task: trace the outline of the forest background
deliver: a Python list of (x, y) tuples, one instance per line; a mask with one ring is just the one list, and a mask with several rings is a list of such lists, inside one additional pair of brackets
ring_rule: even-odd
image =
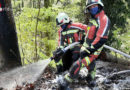
[[(18, 39), (19, 47), (20, 51), (21, 59), (23, 65), (32, 63), (37, 61), (40, 60), (46, 59), (52, 56), (52, 52), (56, 49), (57, 45), (58, 33), (57, 35), (58, 28), (56, 25), (56, 17), (59, 12), (66, 12), (71, 18), (73, 22), (80, 22), (86, 24), (87, 24), (89, 15), (84, 14), (85, 4), (86, 0), (11, 0), (12, 2), (13, 12), (15, 19), (16, 26)], [(111, 46), (128, 54), (130, 54), (130, 8), (130, 4), (129, 0), (102, 0), (104, 4), (104, 9), (111, 21), (111, 28), (110, 33), (109, 40), (107, 43), (107, 45)], [(117, 56), (118, 57), (122, 57), (122, 56), (113, 52), (109, 52), (112, 54)]]

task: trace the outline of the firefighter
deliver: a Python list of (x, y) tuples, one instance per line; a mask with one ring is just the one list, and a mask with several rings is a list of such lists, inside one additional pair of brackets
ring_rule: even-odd
[(86, 10), (91, 14), (91, 18), (87, 27), (87, 33), (85, 39), (85, 40), (82, 47), (81, 48), (80, 54), (80, 58), (76, 61), (74, 63), (71, 67), (69, 71), (70, 72), (66, 74), (63, 79), (58, 81), (61, 89), (65, 90), (69, 88), (69, 84), (73, 81), (73, 79), (77, 78), (79, 73), (80, 69), (85, 66), (88, 70), (88, 75), (86, 77), (87, 82), (89, 87), (94, 87), (96, 84), (95, 79), (96, 69), (95, 65), (96, 65), (95, 61), (96, 59), (99, 55), (103, 47), (103, 46), (106, 42), (108, 38), (108, 36), (110, 25), (110, 21), (108, 17), (106, 15), (103, 9), (104, 6), (101, 0), (86, 0), (88, 1), (86, 5)]
[[(60, 25), (60, 29), (58, 31), (59, 40), (58, 41), (58, 48), (53, 54), (54, 57), (55, 55), (55, 61), (57, 69), (57, 72), (56, 73), (58, 74), (67, 70), (69, 70), (70, 66), (71, 68), (72, 63), (76, 61), (76, 59), (77, 61), (80, 55), (80, 49), (82, 44), (84, 40), (85, 34), (86, 29), (87, 31), (87, 26), (80, 23), (73, 23), (72, 20), (71, 21), (69, 17), (66, 13), (62, 12), (64, 13), (59, 13), (57, 17), (56, 18), (56, 22), (59, 27)], [(64, 48), (70, 44), (74, 43), (75, 42), (80, 42), (80, 45), (78, 45), (70, 49), (65, 53), (64, 54), (62, 57), (59, 55), (56, 56), (57, 52), (59, 52), (63, 49), (61, 48)]]

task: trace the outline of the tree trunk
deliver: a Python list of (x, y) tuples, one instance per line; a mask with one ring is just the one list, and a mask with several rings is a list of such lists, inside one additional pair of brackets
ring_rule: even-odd
[(16, 33), (16, 30), (15, 23), (12, 10), (11, 1), (12, 0), (0, 0), (0, 3), (2, 8), (0, 12), (0, 69), (5, 69), (3, 68), (9, 69), (16, 68), (14, 67), (21, 66), (21, 59), (18, 46), (18, 41)]
[(13, 1), (14, 3), (14, 7), (15, 5), (15, 0)]
[(33, 8), (36, 8), (35, 1), (36, 0), (33, 0), (33, 6), (32, 4)]
[(24, 7), (24, 0), (22, 0), (22, 7)]
[(38, 57), (37, 48), (37, 37), (38, 29), (37, 31), (38, 25), (38, 21), (39, 23), (38, 18), (40, 14), (40, 8), (41, 0), (38, 0), (38, 9), (39, 7), (37, 18), (36, 23), (35, 36), (35, 55), (36, 59), (34, 60), (38, 61)]
[(50, 6), (50, 0), (44, 0), (44, 7), (47, 8)]

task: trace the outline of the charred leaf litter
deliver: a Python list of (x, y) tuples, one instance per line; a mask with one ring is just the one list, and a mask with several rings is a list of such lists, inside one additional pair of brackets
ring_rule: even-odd
[[(71, 89), (72, 90), (130, 90), (130, 72), (126, 73), (124, 72), (119, 73), (117, 72), (128, 70), (130, 70), (130, 66), (127, 66), (123, 65), (110, 62), (100, 61), (102, 60), (97, 60), (96, 63), (97, 61), (96, 69), (97, 67), (96, 73), (97, 71), (96, 78), (96, 83), (97, 83), (95, 87), (91, 88), (88, 87), (87, 84), (86, 80), (84, 79), (87, 74), (87, 72), (86, 68), (83, 68), (80, 72), (79, 78), (77, 80), (73, 80), (75, 81), (70, 85)], [(42, 75), (33, 83), (23, 83), (23, 85), (22, 86), (18, 86), (13, 90), (58, 90), (58, 86), (56, 82), (56, 77), (58, 77), (58, 75), (55, 75), (55, 71), (57, 71), (53, 68), (47, 67), (46, 68)], [(5, 90), (7, 89), (1, 88), (0, 89), (1, 90)]]

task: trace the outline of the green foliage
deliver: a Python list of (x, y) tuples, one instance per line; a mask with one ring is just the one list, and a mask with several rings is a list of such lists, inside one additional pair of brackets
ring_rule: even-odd
[(58, 12), (63, 12), (67, 13), (73, 22), (79, 22), (80, 18), (81, 19), (83, 20), (84, 18), (83, 17), (83, 13), (81, 9), (81, 4), (80, 0), (73, 0), (73, 2), (70, 0), (65, 0), (67, 1), (63, 0), (60, 0), (60, 2), (61, 4), (57, 6), (55, 6), (58, 10)]
[[(56, 42), (57, 36), (57, 30), (58, 28), (56, 26), (55, 19), (58, 13), (60, 12), (64, 12), (68, 13), (70, 17), (74, 17), (80, 13), (80, 8), (79, 4), (77, 7), (77, 1), (79, 2), (79, 0), (72, 2), (74, 3), (70, 3), (69, 0), (67, 1), (69, 2), (63, 1), (61, 1), (61, 4), (57, 6), (53, 7), (50, 7), (51, 5), (47, 8), (44, 7), (40, 8), (40, 13), (39, 17), (37, 17), (38, 13), (38, 9), (34, 7), (35, 8), (30, 7), (31, 4), (32, 6), (31, 2), (28, 1), (30, 0), (24, 1), (25, 4), (23, 8), (19, 7), (18, 6), (19, 10), (17, 8), (17, 4), (16, 4), (17, 2), (19, 6), (20, 5), (22, 0), (18, 0), (20, 1), (15, 1), (15, 4), (13, 4), (14, 12), (16, 23), (17, 30), (20, 50), (23, 64), (26, 64), (34, 62), (36, 58), (36, 52), (35, 48), (37, 47), (37, 51), (38, 57), (38, 59), (45, 59), (50, 57), (51, 55), (52, 57), (52, 51), (54, 51), (57, 46), (57, 40)], [(36, 32), (36, 22), (38, 18), (38, 22), (37, 33)], [(37, 38), (37, 46), (36, 45), (35, 41)], [(78, 22), (78, 19), (72, 18), (73, 20), (77, 20)], [(51, 0), (51, 4), (52, 3), (55, 1)], [(37, 36), (34, 35), (37, 34)], [(53, 61), (52, 64), (54, 63)], [(63, 6), (62, 4), (63, 2)]]
[(16, 0), (18, 1), (13, 2), (15, 1), (12, 1), (13, 9), (14, 14), (16, 15), (18, 11), (19, 13), (21, 10), (20, 6), (21, 8), (21, 0)]
[[(35, 37), (36, 21), (37, 17), (38, 9), (32, 8), (23, 8), (23, 10), (21, 14), (17, 17), (15, 18), (16, 20), (17, 30), (19, 41), (20, 49), (22, 57), (22, 61), (24, 58), (25, 65), (28, 62), (34, 62), (35, 58)], [(55, 19), (57, 14), (56, 11), (52, 8), (44, 9), (46, 8), (41, 8), (39, 17), (38, 18), (38, 26), (37, 39), (38, 55), (38, 59), (43, 59), (47, 58), (51, 56), (52, 51), (54, 51), (56, 44), (55, 40), (57, 36), (56, 30), (56, 26)], [(48, 21), (49, 19), (49, 23)]]
[[(41, 6), (40, 13), (39, 17), (37, 17), (38, 13), (38, 1), (40, 0), (24, 0), (24, 7), (21, 7), (22, 1), (22, 0), (16, 0), (15, 1), (15, 3), (13, 2), (12, 1), (14, 13), (16, 22), (18, 37), (20, 48), (20, 50), (23, 62), (24, 63), (34, 62), (36, 58), (35, 53), (36, 55), (36, 51), (35, 49), (36, 45), (35, 43), (35, 39), (37, 39), (37, 49), (38, 59), (45, 59), (50, 57), (51, 55), (52, 57), (52, 51), (54, 51), (57, 46), (57, 30), (58, 28), (56, 26), (55, 19), (58, 13), (61, 12), (66, 12), (74, 22), (85, 22), (86, 17), (85, 16), (84, 12), (85, 4), (86, 0), (59, 0), (59, 3), (56, 5), (57, 0), (46, 0), (47, 5), (45, 9), (44, 2), (45, 0), (41, 0)], [(130, 43), (126, 42), (126, 37), (128, 41), (128, 39), (130, 26), (130, 20), (127, 18), (130, 18), (130, 5), (129, 0), (103, 0), (105, 7), (105, 11), (111, 21), (111, 28), (108, 45), (112, 45), (111, 46), (126, 52), (129, 53), (130, 49), (129, 50), (129, 45)], [(37, 19), (38, 21), (37, 34), (36, 31), (36, 23)], [(90, 16), (86, 15), (88, 19), (88, 17)], [(54, 63), (53, 61), (52, 64)]]
[[(104, 8), (106, 13), (109, 17), (111, 21), (111, 27), (110, 38), (108, 44), (112, 46), (117, 47), (118, 50), (120, 48), (122, 44), (121, 44), (122, 42), (119, 38), (121, 34), (126, 33), (128, 31), (127, 26), (128, 28), (128, 24), (127, 20), (129, 15), (127, 14), (130, 13), (129, 6), (128, 7), (129, 3), (128, 0), (108, 0), (110, 1), (106, 0), (102, 0), (104, 1), (105, 8)], [(116, 45), (115, 43), (116, 41)]]

